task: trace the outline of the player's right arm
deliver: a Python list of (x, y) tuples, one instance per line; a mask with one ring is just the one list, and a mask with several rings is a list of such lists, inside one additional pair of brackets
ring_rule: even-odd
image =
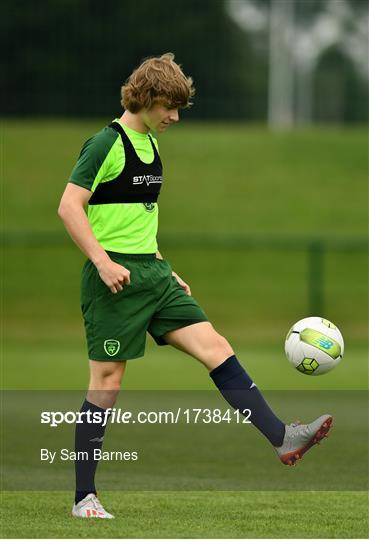
[(130, 284), (130, 274), (129, 270), (111, 260), (108, 255), (96, 239), (91, 228), (85, 209), (89, 199), (92, 195), (91, 191), (82, 187), (72, 183), (68, 183), (59, 204), (58, 213), (72, 239), (81, 250), (93, 263), (96, 267), (102, 280), (110, 289), (114, 294), (122, 290), (125, 284)]

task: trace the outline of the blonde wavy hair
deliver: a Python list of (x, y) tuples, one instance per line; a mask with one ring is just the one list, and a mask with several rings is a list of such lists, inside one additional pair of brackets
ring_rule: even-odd
[(195, 92), (192, 78), (185, 76), (180, 66), (175, 62), (173, 53), (167, 53), (157, 57), (153, 57), (145, 59), (138, 68), (136, 68), (121, 88), (121, 103), (123, 108), (133, 113), (138, 113), (142, 108), (150, 109), (155, 103), (160, 103), (170, 108), (186, 108), (192, 105), (191, 99)]

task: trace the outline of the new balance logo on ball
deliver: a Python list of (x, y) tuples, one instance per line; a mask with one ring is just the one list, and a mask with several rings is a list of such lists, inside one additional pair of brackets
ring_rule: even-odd
[(328, 339), (327, 339), (322, 336), (320, 338), (315, 340), (315, 344), (316, 343), (325, 349), (330, 349), (333, 347), (334, 343)]
[(148, 186), (151, 184), (156, 183), (162, 183), (162, 176), (144, 175), (140, 175), (142, 176), (134, 176), (133, 179), (133, 184), (136, 185), (140, 185), (144, 183), (145, 181)]

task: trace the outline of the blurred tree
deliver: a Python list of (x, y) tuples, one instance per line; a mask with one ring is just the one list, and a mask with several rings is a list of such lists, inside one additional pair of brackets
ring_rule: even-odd
[(339, 47), (335, 46), (328, 49), (320, 58), (314, 76), (314, 97), (313, 101), (315, 105), (313, 113), (314, 119), (320, 122), (346, 122), (363, 121), (368, 119), (368, 111), (361, 106), (368, 101), (368, 96), (367, 87), (359, 78), (349, 58), (343, 53)]
[[(271, 0), (162, 0), (158, 3), (151, 0), (112, 0), (105, 2), (98, 0), (44, 0), (32, 3), (27, 0), (3, 0), (1, 4), (1, 22), (0, 43), (4, 54), (0, 71), (4, 98), (1, 103), (3, 115), (28, 115), (113, 116), (120, 111), (120, 85), (144, 57), (172, 51), (187, 73), (193, 76), (197, 90), (194, 108), (183, 115), (192, 118), (246, 119), (256, 121), (265, 120), (267, 115), (268, 89), (268, 16)], [(365, 70), (367, 63), (367, 37), (368, 3), (360, 0), (309, 0), (295, 3), (297, 29), (301, 36), (306, 28), (314, 24), (320, 29), (317, 14), (339, 7), (349, 12), (350, 23), (346, 31), (345, 54), (355, 65), (355, 70), (346, 70), (345, 96), (361, 96), (362, 100), (345, 101), (343, 118), (348, 121), (357, 121), (367, 117), (367, 83), (365, 77), (358, 78), (356, 71)], [(230, 2), (237, 7), (248, 5), (248, 11), (242, 15), (230, 16), (229, 9)], [(258, 33), (244, 30), (251, 22), (259, 28)], [(336, 62), (329, 55), (323, 62)], [(306, 101), (297, 99), (297, 109)], [(300, 49), (293, 43), (294, 53)], [(306, 40), (315, 41), (306, 33)]]
[[(262, 65), (252, 58), (251, 48), (245, 45), (242, 34), (224, 14), (223, 2), (210, 0), (178, 0), (174, 2), (167, 0), (155, 3), (150, 0), (130, 1), (112, 0), (103, 3), (99, 0), (45, 0), (39, 3), (3, 1), (2, 44), (6, 49), (5, 67), (7, 74), (3, 81), (3, 88), (8, 98), (2, 102), (2, 114), (35, 115), (115, 115), (120, 107), (120, 85), (143, 58), (171, 51), (175, 53), (177, 61), (183, 64), (185, 72), (193, 75), (198, 95), (191, 117), (241, 117), (259, 118), (263, 113), (263, 100), (259, 98), (263, 91)], [(241, 65), (250, 65), (250, 70), (239, 69)]]
[[(229, 16), (248, 36), (252, 36), (252, 43), (258, 50), (260, 56), (268, 56), (268, 119), (271, 126), (286, 129), (295, 123), (304, 124), (313, 122), (316, 108), (314, 101), (314, 78), (321, 58), (331, 47), (338, 47), (346, 59), (341, 65), (345, 73), (335, 75), (341, 80), (345, 76), (351, 89), (350, 94), (356, 93), (362, 97), (358, 104), (344, 98), (349, 94), (343, 91), (340, 85), (331, 85), (330, 89), (331, 95), (320, 96), (320, 109), (323, 100), (331, 100), (322, 107), (327, 109), (335, 101), (337, 109), (335, 115), (326, 115), (326, 119), (337, 121), (339, 117), (348, 121), (363, 121), (367, 118), (368, 72), (368, 41), (369, 7), (367, 2), (356, 0), (227, 0), (226, 9)], [(337, 96), (332, 95), (337, 90)], [(328, 56), (328, 63), (332, 57)], [(332, 66), (331, 76), (334, 70)]]

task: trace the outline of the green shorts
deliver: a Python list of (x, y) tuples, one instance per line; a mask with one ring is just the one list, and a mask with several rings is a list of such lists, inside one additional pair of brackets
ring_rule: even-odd
[(94, 264), (88, 259), (83, 267), (81, 289), (81, 306), (84, 319), (89, 356), (91, 360), (110, 361), (120, 361), (144, 356), (147, 331), (159, 345), (166, 345), (163, 335), (167, 332), (209, 319), (194, 299), (186, 294), (172, 275), (172, 270), (168, 262), (156, 258), (155, 254), (130, 255), (108, 252), (111, 259), (127, 268), (130, 272), (131, 284), (124, 286), (123, 290), (115, 294), (102, 281)]

